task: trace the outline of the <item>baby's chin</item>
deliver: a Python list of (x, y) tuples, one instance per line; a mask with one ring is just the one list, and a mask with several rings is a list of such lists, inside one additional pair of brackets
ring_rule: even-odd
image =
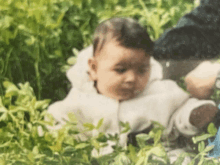
[(107, 97), (109, 97), (115, 100), (118, 100), (120, 102), (132, 99), (134, 98), (142, 92), (141, 90), (137, 90), (130, 92), (132, 91), (122, 91), (124, 90), (120, 91), (120, 90), (117, 92), (111, 92), (107, 91), (109, 92), (104, 91), (104, 92), (99, 91), (99, 94), (101, 94)]
[(139, 93), (140, 95), (141, 91), (136, 91), (133, 93), (131, 93), (123, 95), (119, 95), (115, 97), (115, 99), (121, 102), (124, 101), (129, 100), (135, 98)]

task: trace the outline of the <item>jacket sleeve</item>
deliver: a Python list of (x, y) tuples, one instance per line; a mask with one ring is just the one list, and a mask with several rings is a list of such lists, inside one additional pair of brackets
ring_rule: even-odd
[(191, 114), (194, 109), (201, 106), (205, 104), (210, 104), (215, 105), (214, 101), (208, 100), (199, 100), (195, 98), (190, 98), (177, 110), (173, 116), (173, 121), (176, 129), (182, 134), (188, 136), (193, 136), (197, 134), (200, 130), (191, 124), (189, 120)]
[(171, 29), (166, 31), (155, 43), (154, 52), (154, 57), (157, 59), (187, 59), (192, 58), (196, 59), (201, 58), (212, 58), (217, 57), (220, 51), (220, 0), (201, 0), (200, 6), (199, 6), (189, 13), (183, 16), (179, 21), (175, 27)]
[[(174, 81), (170, 80), (162, 80), (164, 81), (160, 82), (164, 84), (163, 89), (160, 89), (159, 90), (159, 85), (155, 84), (153, 84), (157, 86), (157, 90), (161, 91), (164, 90), (164, 93), (166, 93), (168, 99), (169, 97), (171, 101), (167, 101), (165, 105), (163, 106), (164, 112), (166, 108), (166, 105), (170, 104), (167, 109), (172, 109), (167, 111), (167, 112), (171, 114), (170, 117), (168, 124), (164, 133), (165, 135), (174, 136), (170, 138), (173, 138), (178, 137), (180, 133), (181, 134), (185, 136), (193, 136), (197, 134), (200, 130), (198, 129), (190, 123), (190, 116), (192, 112), (194, 109), (206, 104), (211, 104), (215, 106), (215, 105), (214, 101), (210, 100), (199, 100), (195, 98), (190, 98), (188, 94), (175, 83)], [(151, 92), (155, 93), (155, 90)], [(165, 116), (165, 114), (162, 115)]]

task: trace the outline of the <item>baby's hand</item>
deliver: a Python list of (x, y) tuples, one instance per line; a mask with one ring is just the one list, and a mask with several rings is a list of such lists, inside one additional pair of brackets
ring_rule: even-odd
[(203, 62), (197, 67), (192, 71), (186, 75), (185, 80), (187, 90), (191, 95), (192, 96), (199, 99), (206, 99), (210, 97), (212, 95), (215, 82), (217, 75), (218, 72), (220, 68), (220, 64), (216, 63), (212, 63), (208, 61), (204, 61), (206, 62)]
[(207, 104), (203, 105), (193, 110), (190, 116), (190, 123), (196, 127), (200, 129), (206, 129), (207, 125), (211, 122), (213, 122), (216, 115), (218, 111), (218, 108), (215, 106), (211, 104)]

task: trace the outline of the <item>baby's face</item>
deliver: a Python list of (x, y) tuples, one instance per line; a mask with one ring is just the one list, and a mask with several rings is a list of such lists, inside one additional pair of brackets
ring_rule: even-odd
[(150, 56), (145, 54), (144, 50), (127, 48), (120, 45), (116, 42), (111, 41), (111, 42), (105, 44), (103, 48), (97, 53), (95, 57), (89, 60), (90, 72), (93, 80), (97, 82), (96, 86), (99, 93), (112, 98), (120, 101), (130, 99), (134, 97), (139, 93), (143, 91), (148, 82), (150, 73)]

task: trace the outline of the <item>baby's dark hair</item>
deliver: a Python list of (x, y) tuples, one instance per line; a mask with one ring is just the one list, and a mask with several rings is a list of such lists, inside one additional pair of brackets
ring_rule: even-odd
[(147, 54), (151, 55), (153, 50), (154, 43), (153, 42), (150, 38), (146, 30), (137, 22), (133, 19), (129, 18), (112, 18), (101, 23), (96, 29), (94, 34), (93, 47), (93, 53), (94, 57), (97, 50), (99, 51), (103, 48), (104, 44), (110, 39), (116, 39), (117, 43), (118, 41), (121, 46), (127, 47), (125, 48), (143, 49)]

